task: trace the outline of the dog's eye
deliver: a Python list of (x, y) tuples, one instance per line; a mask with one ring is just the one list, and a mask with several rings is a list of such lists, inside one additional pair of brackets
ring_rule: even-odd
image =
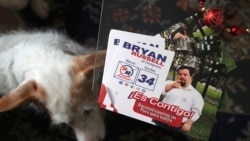
[(88, 110), (84, 110), (83, 113), (85, 115), (90, 115), (93, 110), (94, 109), (86, 109)]
[(87, 116), (91, 114), (95, 109), (96, 111), (96, 107), (86, 107), (82, 110), (82, 114), (87, 115)]

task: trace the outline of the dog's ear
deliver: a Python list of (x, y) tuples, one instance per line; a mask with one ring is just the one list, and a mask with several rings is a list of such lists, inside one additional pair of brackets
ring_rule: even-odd
[[(94, 93), (99, 90), (95, 89), (96, 88), (98, 88), (97, 82), (100, 82), (101, 80), (102, 73), (103, 69), (105, 63), (106, 51), (102, 50), (103, 51), (98, 51), (85, 55), (80, 56), (76, 56), (73, 60), (73, 64), (72, 68), (69, 72), (72, 79), (72, 86), (71, 90), (72, 90), (71, 94), (76, 95), (78, 95), (80, 90), (81, 90), (83, 91), (82, 87), (83, 89), (84, 87), (84, 92), (80, 92), (86, 94), (90, 93)], [(93, 91), (85, 92), (89, 89), (95, 90), (97, 91)]]
[(44, 102), (46, 98), (46, 93), (44, 89), (40, 86), (33, 80), (30, 80), (24, 83), (23, 83), (16, 88), (10, 92), (4, 95), (0, 100), (0, 112), (2, 112), (10, 110), (16, 107), (25, 102), (30, 101), (35, 101)]
[(86, 76), (90, 75), (90, 73), (92, 73), (94, 69), (98, 69), (104, 67), (106, 54), (106, 51), (102, 50), (103, 51), (98, 51), (93, 53), (86, 56), (85, 60), (88, 64), (84, 70), (85, 71), (83, 71)]
[(87, 55), (75, 57), (74, 63), (75, 62), (74, 68), (85, 75), (86, 76), (91, 76), (89, 75), (93, 74), (94, 70), (99, 68), (103, 68), (105, 63), (106, 51), (104, 50), (100, 50), (102, 51), (97, 51), (89, 54)]

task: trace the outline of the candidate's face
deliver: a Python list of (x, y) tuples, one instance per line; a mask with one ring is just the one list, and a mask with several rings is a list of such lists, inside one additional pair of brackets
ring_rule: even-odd
[(192, 77), (191, 75), (190, 77), (190, 73), (188, 69), (180, 69), (177, 74), (177, 79), (180, 83), (182, 87), (187, 87), (190, 83), (191, 85)]

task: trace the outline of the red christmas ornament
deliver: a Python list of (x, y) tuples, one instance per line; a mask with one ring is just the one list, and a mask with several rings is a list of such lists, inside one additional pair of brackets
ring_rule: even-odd
[(244, 32), (245, 32), (245, 31), (237, 26), (232, 26), (230, 29), (230, 33), (234, 35), (238, 35)]
[(201, 12), (202, 11), (204, 12), (203, 16), (203, 20), (204, 24), (205, 24), (210, 27), (218, 27), (223, 31), (227, 32), (233, 35), (238, 35), (242, 33), (250, 33), (250, 29), (248, 28), (241, 28), (237, 26), (233, 26), (230, 28), (226, 28), (222, 26), (222, 23), (225, 21), (223, 11), (217, 8), (213, 8), (207, 9), (205, 7), (205, 1), (207, 0), (199, 0), (199, 4), (201, 8)]
[(208, 26), (212, 27), (216, 27), (220, 25), (224, 22), (224, 16), (223, 11), (217, 8), (209, 8), (211, 9), (206, 9), (203, 16), (203, 20), (204, 24), (206, 24)]
[(233, 35), (238, 35), (242, 33), (246, 32), (245, 29), (242, 29), (237, 26), (232, 26), (230, 29), (230, 33)]
[(205, 0), (199, 0), (200, 7), (203, 8), (204, 6)]

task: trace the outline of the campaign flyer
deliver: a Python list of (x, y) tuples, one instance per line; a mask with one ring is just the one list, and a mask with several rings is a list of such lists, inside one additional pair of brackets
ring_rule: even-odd
[[(190, 129), (186, 134), (202, 140), (208, 140), (210, 134), (214, 125), (216, 114), (225, 100), (226, 94), (226, 74), (235, 68), (235, 64), (225, 48), (225, 46), (219, 34), (212, 28), (198, 23), (196, 19), (199, 19), (199, 12), (182, 21), (172, 25), (155, 36), (156, 38), (160, 37), (164, 39), (166, 50), (170, 50), (175, 52), (175, 56), (165, 84), (168, 85), (169, 83), (180, 82), (188, 79), (181, 76), (183, 72), (182, 68), (188, 68), (191, 76), (191, 82), (188, 88), (190, 92), (184, 92), (176, 87), (169, 92), (162, 92), (162, 100), (169, 104), (177, 105), (187, 110), (190, 108), (194, 115), (191, 118), (183, 117), (183, 125), (191, 120)], [(187, 96), (191, 94), (193, 96)]]
[[(142, 3), (128, 0), (130, 1), (123, 1), (122, 3), (113, 1), (104, 1), (102, 10), (103, 14), (101, 20), (100, 36), (99, 44), (106, 48), (107, 35), (112, 28), (140, 33), (150, 35), (156, 35), (157, 40), (159, 40), (159, 44), (164, 43), (163, 49), (175, 52), (175, 54), (167, 76), (165, 79), (163, 89), (162, 87), (160, 95), (156, 94), (157, 101), (158, 105), (169, 107), (170, 111), (165, 109), (163, 113), (167, 113), (169, 122), (165, 121), (161, 121), (155, 117), (147, 118), (146, 122), (159, 126), (173, 129), (174, 130), (185, 134), (199, 140), (208, 140), (214, 124), (215, 122), (215, 117), (219, 108), (223, 108), (223, 104), (227, 104), (226, 96), (226, 80), (225, 75), (236, 67), (234, 62), (226, 51), (227, 46), (221, 36), (214, 28), (210, 28), (203, 24), (202, 23), (202, 13), (192, 13), (195, 11), (182, 11), (175, 7), (176, 2), (172, 1), (155, 1)], [(184, 68), (181, 66), (187, 66), (193, 68), (194, 72), (192, 76), (192, 87), (197, 90), (199, 94), (195, 94), (194, 98), (186, 97), (181, 98), (178, 100), (168, 100), (172, 98), (164, 91), (164, 87), (168, 84), (175, 81), (179, 82), (184, 81), (184, 78), (178, 80), (178, 74), (179, 68)], [(102, 107), (121, 114), (120, 107), (116, 105), (116, 99), (123, 99), (120, 94), (121, 90), (112, 83), (111, 87), (103, 86), (103, 90), (105, 94), (101, 93), (102, 99), (100, 103)], [(148, 6), (153, 9), (161, 9), (161, 12), (156, 12), (155, 15), (162, 14), (157, 24), (147, 23), (148, 20), (144, 20), (143, 17), (137, 17), (139, 8), (143, 8)], [(110, 59), (107, 66), (111, 66), (115, 59), (115, 55), (121, 54), (112, 50), (110, 53), (114, 55)], [(184, 128), (188, 128), (183, 124), (188, 122), (188, 119), (193, 120), (192, 126), (189, 126), (191, 130), (183, 132)], [(204, 102), (198, 102), (191, 112), (187, 107), (195, 100)], [(139, 93), (141, 99), (153, 100), (153, 98), (147, 94), (140, 95), (142, 93)], [(108, 80), (107, 76), (110, 77), (115, 75), (108, 70), (104, 76), (104, 80)], [(183, 94), (180, 89), (175, 89), (174, 96), (176, 93)], [(159, 107), (155, 107), (152, 111), (162, 112)], [(148, 13), (153, 19), (157, 17), (149, 11)], [(139, 120), (144, 116), (141, 112), (140, 117), (135, 118)], [(125, 15), (119, 14), (115, 14), (124, 11)], [(115, 10), (122, 7), (123, 11)], [(171, 109), (175, 116), (170, 115)], [(181, 116), (176, 116), (176, 114), (181, 115), (182, 119), (177, 119)], [(180, 106), (178, 103), (186, 103)], [(133, 111), (134, 116), (135, 115), (139, 114)], [(173, 122), (179, 120), (176, 125)], [(121, 63), (128, 63), (125, 61), (121, 61)], [(113, 64), (112, 67), (118, 67)], [(125, 103), (123, 109), (126, 109)], [(130, 37), (132, 34), (127, 33)], [(164, 24), (164, 28), (160, 27)], [(130, 7), (125, 6), (130, 4)], [(127, 17), (134, 17), (132, 18), (126, 18)], [(173, 11), (175, 14), (171, 14)], [(146, 98), (142, 97), (146, 95)]]
[(175, 53), (172, 51), (168, 51), (164, 49), (164, 43), (161, 38), (157, 38), (145, 35), (132, 33), (116, 30), (111, 30), (109, 37), (106, 60), (104, 71), (102, 87), (99, 100), (101, 107), (127, 116), (153, 124), (157, 121), (170, 125), (174, 127), (179, 127), (181, 123), (184, 114), (190, 116), (193, 114), (181, 109), (177, 106), (164, 103), (159, 100), (169, 70)]
[[(219, 62), (210, 63), (207, 57), (213, 55), (214, 52), (219, 52), (222, 50), (205, 50), (206, 54), (198, 56), (189, 52), (195, 53), (190, 46), (191, 41), (198, 43), (202, 46), (210, 46), (208, 40), (220, 47), (220, 40), (213, 36), (207, 37), (206, 41), (197, 39), (193, 40), (186, 37), (174, 39), (177, 36), (165, 36), (168, 34), (175, 34), (181, 37), (179, 32), (173, 32), (176, 30), (181, 31), (182, 26), (177, 24), (156, 36), (151, 36), (111, 29), (109, 37), (103, 77), (99, 100), (101, 108), (158, 126), (174, 130), (178, 132), (186, 134), (199, 139), (207, 140), (213, 127), (216, 113), (222, 96), (223, 88), (223, 75), (220, 69), (226, 68), (224, 64)], [(173, 90), (167, 92), (167, 88), (170, 83)], [(204, 49), (196, 50), (200, 54)], [(215, 83), (219, 85), (214, 86)], [(178, 86), (173, 86), (178, 84)]]
[[(191, 136), (195, 138), (206, 140), (209, 136), (214, 124), (215, 116), (222, 96), (223, 84), (219, 87), (206, 81), (210, 78), (214, 80), (216, 79), (209, 75), (213, 73), (211, 70), (218, 73), (216, 80), (222, 77), (218, 67), (222, 63), (216, 63), (216, 65), (208, 67), (209, 63), (202, 64), (202, 57), (190, 53), (191, 49), (187, 49), (191, 41), (189, 38), (174, 38), (180, 36), (180, 32), (174, 32), (177, 28), (181, 33), (180, 26), (176, 25), (161, 33), (155, 36), (151, 36), (111, 29), (109, 36), (102, 85), (100, 93), (99, 102), (102, 108), (139, 120), (158, 126), (177, 131)], [(167, 39), (165, 35), (172, 32), (168, 32), (172, 30), (177, 36), (167, 36), (172, 38)], [(201, 44), (203, 43), (208, 46), (208, 42), (199, 41), (198, 38), (194, 41)], [(206, 40), (212, 40), (213, 43), (218, 43), (212, 36)], [(200, 67), (207, 67), (207, 72)], [(199, 73), (204, 77), (198, 77)], [(202, 75), (201, 69), (204, 71)], [(172, 88), (169, 90), (169, 85)], [(207, 53), (210, 55), (211, 51)]]

